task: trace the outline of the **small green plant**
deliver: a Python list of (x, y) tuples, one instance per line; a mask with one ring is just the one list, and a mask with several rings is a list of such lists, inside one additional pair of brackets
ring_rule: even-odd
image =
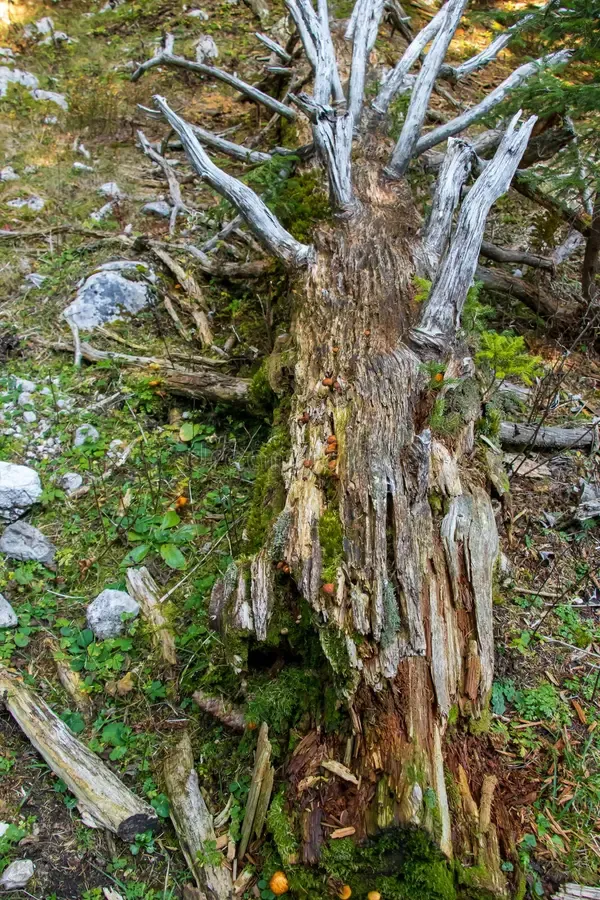
[(414, 275), (412, 279), (413, 284), (416, 288), (416, 292), (414, 296), (414, 301), (420, 304), (427, 300), (431, 289), (432, 283), (430, 280)]
[(214, 868), (220, 867), (223, 863), (223, 854), (217, 849), (216, 840), (208, 840), (203, 842), (202, 849), (197, 852), (197, 861), (200, 867), (210, 866)]
[(456, 434), (461, 425), (461, 418), (459, 413), (455, 411), (448, 411), (447, 406), (447, 402), (445, 397), (438, 397), (435, 401), (429, 420), (429, 426), (433, 434), (441, 436), (452, 436)]
[(183, 569), (187, 566), (186, 558), (180, 548), (190, 543), (199, 535), (207, 534), (209, 530), (206, 526), (190, 524), (181, 524), (181, 518), (175, 510), (169, 510), (163, 515), (153, 515), (142, 512), (135, 517), (124, 517), (120, 524), (122, 528), (127, 529), (127, 536), (130, 542), (135, 544), (122, 561), (125, 566), (140, 564), (151, 553), (158, 553), (169, 568), (177, 570)]
[(531, 355), (527, 350), (523, 337), (513, 335), (509, 332), (500, 334), (494, 331), (485, 331), (481, 333), (479, 349), (475, 356), (475, 361), (486, 381), (484, 399), (488, 400), (497, 390), (500, 384), (510, 378), (518, 378), (530, 386), (535, 378), (543, 374), (542, 359)]
[(155, 845), (154, 834), (149, 830), (142, 833), (136, 834), (133, 842), (129, 848), (132, 855), (137, 856), (143, 853), (150, 855), (154, 854), (156, 848)]

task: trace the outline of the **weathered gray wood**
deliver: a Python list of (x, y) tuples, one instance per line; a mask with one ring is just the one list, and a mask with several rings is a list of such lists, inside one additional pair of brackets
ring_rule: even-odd
[(213, 345), (214, 339), (207, 315), (208, 311), (205, 297), (195, 278), (190, 274), (165, 250), (158, 246), (153, 246), (152, 251), (159, 258), (180, 284), (194, 303), (193, 317), (197, 327), (199, 337), (204, 345), (208, 347)]
[(124, 840), (133, 840), (136, 834), (149, 830), (157, 831), (160, 825), (157, 815), (150, 805), (140, 800), (98, 757), (76, 738), (67, 726), (34, 691), (24, 685), (19, 676), (0, 666), (0, 695), (4, 704), (19, 726), (56, 776), (62, 779), (71, 793), (77, 798), (79, 808), (86, 824), (107, 828)]
[(442, 67), (441, 76), (456, 82), (464, 79), (495, 60), (501, 51), (509, 44), (513, 37), (536, 19), (536, 15), (530, 14), (525, 16), (499, 35), (484, 49), (458, 66), (454, 67), (446, 65)]
[(267, 35), (259, 32), (255, 32), (255, 37), (269, 49), (273, 53), (281, 59), (285, 64), (289, 64), (292, 60), (292, 56), (279, 44), (277, 42)]
[(462, 188), (470, 173), (474, 156), (473, 148), (468, 143), (459, 139), (449, 139), (448, 149), (438, 177), (430, 213), (424, 235), (424, 250), (432, 272), (446, 251), (451, 233), (454, 212), (459, 202)]
[(488, 241), (482, 241), (480, 253), (484, 256), (497, 262), (517, 264), (554, 271), (555, 264), (551, 258), (523, 251), (519, 251), (500, 247)]
[(446, 350), (459, 325), (462, 308), (476, 268), (487, 216), (492, 205), (508, 188), (537, 118), (532, 116), (517, 132), (516, 125), (521, 115), (520, 111), (512, 120), (493, 159), (486, 167), (469, 193), (461, 208), (453, 240), (432, 287), (418, 327), (411, 332), (412, 339), (416, 346), (434, 349), (439, 352)]
[(467, 0), (448, 0), (446, 15), (435, 37), (414, 85), (409, 106), (402, 129), (386, 171), (392, 177), (401, 177), (406, 171), (415, 152), (424, 121), (432, 90), (450, 43), (462, 16)]
[[(131, 81), (136, 81), (147, 71), (154, 67), (164, 65), (188, 70), (220, 81), (234, 88), (255, 102), (292, 121), (296, 118), (296, 114), (293, 109), (243, 81), (236, 76), (209, 64), (196, 62), (176, 55), (172, 52), (173, 41), (171, 39), (166, 48), (153, 58), (140, 65), (131, 77)], [(172, 39), (171, 35), (166, 37)]]
[(477, 281), (481, 281), (488, 290), (513, 297), (521, 301), (536, 313), (544, 316), (560, 324), (572, 323), (581, 311), (581, 306), (575, 297), (573, 302), (565, 302), (564, 298), (554, 296), (547, 285), (541, 283), (540, 279), (530, 282), (497, 269), (477, 265), (475, 277)]
[(300, 266), (308, 263), (314, 252), (312, 247), (302, 244), (286, 231), (258, 195), (243, 183), (220, 169), (212, 162), (200, 144), (191, 127), (171, 109), (165, 98), (157, 95), (154, 99), (166, 120), (179, 136), (192, 165), (199, 175), (231, 203), (241, 214), (257, 238), (269, 252), (291, 266)]
[[(273, 784), (270, 761), (271, 757), (271, 746), (268, 736), (268, 727), (266, 723), (262, 723), (259, 730), (252, 779), (247, 800), (240, 841), (237, 854), (239, 860), (244, 858), (254, 827), (259, 806), (265, 809), (265, 795), (268, 789), (269, 795)], [(263, 823), (259, 822), (261, 829), (264, 822), (263, 817)], [(269, 806), (267, 797), (266, 806)]]
[(63, 688), (85, 720), (89, 722), (94, 714), (94, 705), (90, 694), (84, 690), (83, 682), (79, 674), (71, 668), (67, 653), (61, 649), (57, 640), (53, 637), (48, 637), (44, 640), (44, 644), (52, 654), (58, 677)]
[(584, 886), (573, 883), (567, 883), (553, 896), (553, 900), (600, 900), (600, 888), (588, 886)]
[(348, 108), (354, 122), (355, 127), (359, 127), (364, 96), (365, 82), (368, 57), (376, 38), (379, 24), (383, 10), (383, 0), (357, 0), (355, 8), (357, 12), (356, 22), (353, 32), (352, 60), (349, 87)]
[(555, 426), (542, 426), (534, 424), (507, 422), (501, 422), (499, 438), (503, 446), (522, 447), (527, 446), (534, 450), (550, 450), (589, 449), (594, 445), (596, 426), (592, 425), (570, 428)]
[(418, 156), (438, 144), (452, 136), (464, 130), (488, 113), (503, 100), (512, 91), (533, 75), (544, 69), (566, 64), (572, 55), (572, 50), (561, 50), (519, 67), (495, 89), (486, 95), (482, 101), (449, 122), (438, 127), (422, 137), (415, 143), (413, 156)]
[(344, 98), (329, 26), (328, 9), (326, 0), (318, 0), (318, 11), (314, 10), (310, 0), (286, 0), (286, 5), (297, 27), (305, 51), (314, 73), (314, 84), (313, 91), (315, 103), (321, 106), (326, 106), (332, 96), (335, 103), (342, 103)]
[(213, 820), (200, 791), (198, 777), (195, 767), (190, 737), (186, 731), (180, 741), (165, 758), (163, 770), (166, 789), (169, 800), (171, 818), (186, 860), (199, 888), (206, 896), (208, 900), (231, 900), (233, 888), (231, 874), (226, 865), (216, 866), (209, 864), (200, 864), (198, 857), (204, 850), (206, 842), (215, 840)]
[(180, 184), (171, 165), (150, 143), (143, 132), (138, 129), (137, 136), (143, 151), (151, 160), (161, 167), (167, 179), (171, 200), (173, 207), (170, 218), (170, 234), (174, 234), (177, 216), (181, 212), (185, 212), (187, 209), (182, 197)]
[(272, 160), (272, 154), (247, 148), (241, 145), (218, 136), (196, 125), (190, 125), (192, 130), (202, 144), (217, 152), (225, 155), (242, 162), (254, 164), (260, 164)]
[(396, 65), (386, 77), (372, 106), (375, 111), (383, 115), (387, 113), (390, 103), (401, 89), (406, 76), (429, 42), (437, 35), (445, 20), (448, 9), (447, 2), (417, 35), (409, 45)]
[(153, 644), (159, 648), (164, 662), (170, 666), (176, 666), (177, 660), (174, 637), (161, 608), (161, 591), (145, 566), (138, 569), (132, 567), (127, 570), (126, 577), (128, 592), (139, 604), (142, 614), (151, 627), (151, 637)]

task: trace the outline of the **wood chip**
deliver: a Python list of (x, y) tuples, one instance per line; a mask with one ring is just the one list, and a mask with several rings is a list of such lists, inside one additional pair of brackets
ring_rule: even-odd
[(348, 768), (342, 764), (334, 760), (327, 760), (320, 763), (322, 767), (346, 781), (358, 785), (358, 780)]
[(347, 826), (349, 827), (339, 828), (334, 831), (330, 834), (331, 839), (338, 839), (348, 837), (354, 835), (356, 830), (353, 826)]
[(587, 725), (587, 720), (585, 712), (578, 701), (576, 699), (572, 699), (572, 704), (576, 712), (577, 716), (579, 720), (582, 725)]

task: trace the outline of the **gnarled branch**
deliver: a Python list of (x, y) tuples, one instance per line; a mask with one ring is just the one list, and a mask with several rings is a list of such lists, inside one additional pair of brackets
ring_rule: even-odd
[(460, 200), (462, 188), (470, 173), (474, 157), (474, 152), (470, 144), (459, 139), (450, 139), (444, 161), (438, 177), (431, 209), (424, 237), (424, 248), (432, 271), (443, 256), (449, 242), (454, 212)]
[(556, 265), (551, 258), (523, 251), (519, 251), (503, 248), (487, 241), (482, 241), (480, 253), (483, 256), (497, 262), (504, 263), (519, 264), (553, 271)]
[(189, 60), (184, 57), (178, 56), (172, 52), (174, 40), (172, 35), (167, 35), (165, 48), (157, 55), (139, 66), (130, 79), (135, 82), (148, 70), (159, 65), (163, 65), (186, 69), (218, 80), (234, 88), (255, 102), (290, 120), (295, 120), (296, 114), (294, 110), (260, 90), (248, 84), (237, 77), (217, 67)]
[(448, 138), (464, 130), (487, 113), (501, 102), (513, 90), (533, 75), (545, 68), (566, 64), (573, 53), (569, 50), (561, 50), (519, 67), (494, 90), (489, 93), (482, 101), (456, 118), (425, 135), (415, 142), (414, 155), (418, 156)]
[(411, 99), (402, 130), (393, 152), (387, 171), (393, 177), (401, 177), (406, 171), (415, 152), (424, 121), (432, 90), (450, 43), (462, 16), (467, 0), (448, 0), (446, 15), (426, 57), (413, 89)]
[(174, 112), (163, 97), (155, 96), (155, 102), (169, 124), (179, 136), (192, 165), (199, 175), (238, 210), (262, 245), (273, 255), (289, 265), (296, 266), (307, 264), (312, 257), (314, 252), (312, 247), (300, 243), (287, 232), (257, 194), (240, 181), (221, 170), (212, 162), (200, 144), (189, 124)]
[(493, 159), (486, 167), (467, 196), (461, 208), (454, 237), (432, 288), (418, 327), (412, 331), (413, 344), (439, 353), (447, 349), (459, 324), (463, 305), (475, 272), (487, 216), (492, 205), (508, 188), (537, 118), (532, 116), (517, 132), (516, 127), (521, 111), (513, 118)]
[(379, 24), (383, 10), (383, 0), (357, 0), (355, 7), (356, 17), (353, 32), (353, 42), (352, 59), (349, 89), (348, 107), (356, 128), (359, 124), (363, 102), (367, 64), (369, 54), (376, 39)]

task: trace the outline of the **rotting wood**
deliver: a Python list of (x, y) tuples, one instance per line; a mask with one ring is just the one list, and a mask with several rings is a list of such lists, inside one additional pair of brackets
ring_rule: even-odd
[(186, 860), (199, 889), (204, 892), (208, 900), (230, 900), (233, 888), (231, 873), (225, 865), (217, 866), (200, 858), (205, 851), (206, 842), (215, 840), (213, 820), (200, 791), (198, 776), (195, 769), (191, 741), (187, 731), (176, 746), (169, 752), (164, 761), (163, 770), (166, 789), (170, 807), (170, 816)]
[(247, 800), (240, 841), (237, 853), (237, 859), (242, 860), (245, 854), (256, 823), (262, 828), (265, 820), (260, 821), (257, 817), (260, 809), (261, 817), (263, 808), (265, 813), (270, 799), (270, 794), (273, 784), (273, 772), (271, 764), (271, 746), (268, 736), (268, 727), (266, 723), (261, 723), (258, 736), (253, 773)]
[(71, 667), (65, 653), (61, 648), (57, 640), (53, 637), (47, 637), (44, 641), (44, 645), (52, 655), (60, 683), (86, 722), (90, 722), (94, 714), (94, 705), (90, 694), (84, 690), (82, 680), (78, 672), (74, 671)]
[(92, 827), (105, 827), (125, 841), (132, 841), (136, 834), (149, 830), (155, 832), (160, 829), (160, 822), (153, 808), (138, 798), (97, 756), (75, 737), (67, 726), (38, 695), (24, 684), (21, 678), (4, 667), (0, 667), (0, 692), (4, 704), (19, 726), (56, 776), (61, 778), (77, 799), (84, 822)]
[(206, 299), (200, 287), (194, 277), (185, 270), (172, 256), (159, 246), (153, 245), (151, 250), (158, 257), (174, 276), (185, 291), (198, 307), (194, 317), (202, 343), (206, 346), (211, 346), (215, 341), (208, 320)]
[(148, 622), (151, 629), (151, 637), (153, 644), (159, 648), (164, 662), (170, 666), (176, 666), (177, 660), (174, 637), (163, 614), (160, 603), (161, 591), (146, 567), (140, 567), (139, 569), (131, 568), (127, 570), (126, 577), (128, 592), (139, 604), (143, 616)]
[(221, 698), (213, 697), (200, 690), (196, 690), (193, 695), (193, 699), (201, 710), (213, 716), (221, 722), (227, 727), (238, 732), (243, 732), (246, 727), (246, 721), (244, 711), (231, 703)]

